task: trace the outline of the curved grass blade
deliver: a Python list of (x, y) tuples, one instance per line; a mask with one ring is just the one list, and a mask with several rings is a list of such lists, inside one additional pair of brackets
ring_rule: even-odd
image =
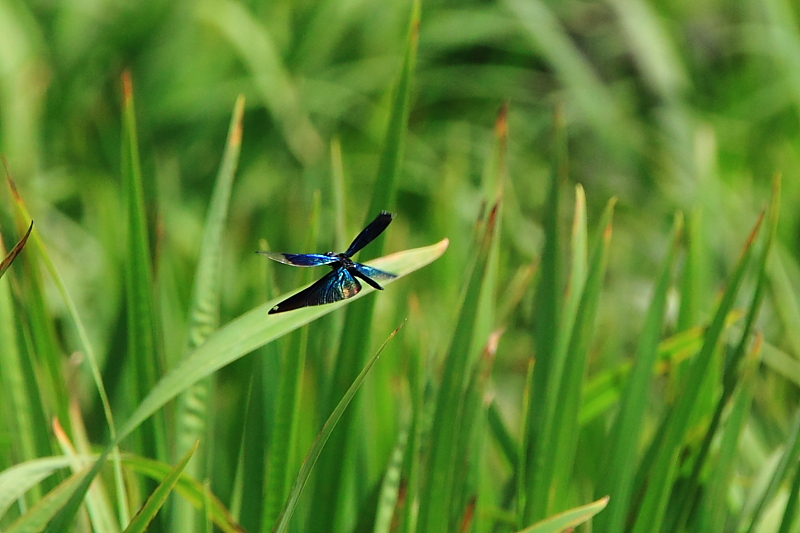
[(604, 509), (610, 498), (606, 496), (592, 503), (566, 511), (519, 531), (518, 533), (560, 533), (575, 527), (587, 521)]
[(24, 235), (8, 253), (0, 263), (0, 277), (2, 277), (5, 272), (10, 266), (14, 260), (24, 247), (27, 241), (33, 227), (33, 221), (32, 219), (28, 228), (28, 229)]
[[(211, 198), (200, 249), (189, 315), (185, 353), (186, 356), (204, 342), (209, 335), (219, 327), (220, 278), (222, 255), (222, 237), (234, 178), (238, 162), (242, 136), (242, 122), (245, 100), (240, 94), (235, 104), (230, 124), (224, 153)], [(179, 397), (176, 423), (177, 431), (175, 449), (177, 455), (188, 449), (199, 439), (201, 443), (200, 451), (187, 467), (187, 475), (197, 479), (205, 478), (206, 467), (204, 461), (207, 456), (205, 444), (208, 406), (211, 398), (211, 379), (204, 379), (194, 385)], [(184, 500), (176, 500), (171, 510), (171, 524), (180, 525), (181, 531), (195, 532), (196, 511)]]
[(289, 522), (296, 506), (300, 495), (317, 460), (331, 433), (379, 356), (388, 343), (397, 333), (403, 325), (403, 324), (393, 331), (376, 352), (368, 361), (326, 421), (311, 447), (298, 475), (292, 487), (287, 500), (278, 517), (276, 524), (272, 529), (273, 533), (284, 533), (288, 530)]
[(41, 481), (61, 469), (69, 467), (74, 459), (64, 456), (58, 456), (35, 459), (17, 464), (8, 468), (0, 473), (0, 519), (13, 504), (13, 503)]
[[(53, 419), (53, 432), (59, 444), (64, 455), (72, 459), (71, 468), (74, 473), (84, 471), (94, 459), (88, 449), (88, 440), (77, 404), (73, 402), (71, 407), (73, 422), (73, 429), (78, 451), (64, 431), (58, 419)], [(109, 500), (103, 479), (97, 479), (89, 488), (85, 502), (91, 524), (95, 530), (105, 533), (118, 533), (121, 529)]]
[[(192, 385), (220, 368), (293, 330), (371, 293), (375, 290), (366, 286), (360, 293), (352, 298), (324, 306), (309, 307), (289, 313), (269, 315), (269, 310), (286, 297), (276, 298), (248, 312), (232, 321), (209, 337), (206, 342), (164, 376), (117, 433), (110, 446), (115, 446), (161, 407)], [(384, 283), (388, 285), (435, 260), (442, 255), (450, 242), (445, 239), (431, 246), (391, 254), (370, 262), (375, 267), (396, 273), (399, 277)], [(111, 450), (107, 448), (83, 480), (80, 488), (48, 526), (48, 532), (60, 533), (69, 528), (91, 480), (98, 472)]]
[[(179, 477), (175, 486), (175, 492), (190, 503), (193, 507), (199, 510), (205, 506), (212, 522), (221, 530), (226, 533), (241, 533), (245, 531), (239, 526), (226, 508), (213, 494), (209, 495), (204, 485), (195, 479), (190, 477), (184, 472)], [(161, 483), (168, 476), (172, 469), (170, 465), (159, 461), (132, 455), (122, 455), (122, 461), (125, 466), (135, 472), (149, 477)]]
[(144, 533), (160, 509), (175, 486), (182, 473), (187, 466), (191, 458), (198, 447), (200, 441), (196, 441), (194, 445), (186, 453), (179, 463), (175, 466), (158, 486), (135, 516), (123, 533)]

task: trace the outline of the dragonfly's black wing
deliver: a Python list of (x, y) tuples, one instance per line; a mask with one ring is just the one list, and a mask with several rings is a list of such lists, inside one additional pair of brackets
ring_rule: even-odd
[(361, 285), (345, 268), (341, 267), (330, 272), (307, 288), (279, 303), (268, 312), (272, 314), (297, 309), (304, 307), (332, 303), (355, 296), (361, 289)]
[(327, 255), (319, 254), (296, 254), (258, 251), (258, 253), (278, 262), (290, 265), (304, 267), (311, 267), (329, 264), (336, 262), (338, 258)]
[(369, 243), (382, 233), (391, 222), (395, 215), (386, 211), (382, 211), (373, 221), (369, 223), (353, 241), (344, 253), (346, 256), (351, 257)]

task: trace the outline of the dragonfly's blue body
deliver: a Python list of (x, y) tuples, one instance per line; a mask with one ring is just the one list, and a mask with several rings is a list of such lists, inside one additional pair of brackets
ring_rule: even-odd
[(329, 252), (325, 254), (297, 254), (266, 252), (258, 252), (276, 261), (294, 266), (307, 267), (330, 265), (333, 270), (307, 288), (279, 303), (268, 312), (272, 314), (292, 310), (304, 307), (331, 303), (352, 297), (361, 290), (360, 279), (376, 289), (383, 289), (375, 280), (383, 280), (394, 279), (396, 275), (352, 261), (351, 257), (383, 232), (395, 216), (383, 210), (353, 241), (344, 253)]

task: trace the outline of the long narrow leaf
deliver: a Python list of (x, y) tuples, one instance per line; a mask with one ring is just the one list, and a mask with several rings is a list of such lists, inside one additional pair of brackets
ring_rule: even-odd
[(367, 362), (365, 366), (356, 378), (329, 417), (326, 421), (308, 453), (299, 473), (292, 487), (287, 500), (272, 531), (276, 533), (286, 533), (290, 520), (300, 495), (317, 460), (330, 435), (374, 364), (387, 344), (397, 333), (403, 324), (393, 331), (373, 356)]

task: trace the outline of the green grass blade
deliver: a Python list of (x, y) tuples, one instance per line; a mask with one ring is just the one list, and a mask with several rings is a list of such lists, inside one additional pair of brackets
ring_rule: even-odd
[[(76, 408), (72, 408), (73, 420), (73, 432), (79, 451), (73, 444), (63, 430), (58, 419), (53, 421), (53, 431), (64, 455), (72, 459), (71, 466), (73, 473), (85, 471), (94, 459), (88, 449), (88, 442), (80, 415)], [(105, 485), (102, 479), (97, 479), (90, 487), (85, 500), (90, 522), (95, 530), (105, 533), (118, 533), (120, 529), (106, 490)]]
[(2, 277), (11, 265), (14, 260), (24, 247), (33, 227), (33, 222), (31, 219), (30, 225), (24, 235), (6, 255), (0, 263), (0, 277)]
[[(128, 359), (134, 370), (134, 403), (138, 404), (155, 385), (162, 373), (158, 345), (156, 341), (156, 327), (157, 317), (153, 291), (154, 285), (146, 211), (139, 157), (132, 83), (127, 71), (122, 77), (123, 93), (123, 122), (122, 171), (126, 197), (127, 237), (125, 268), (125, 282), (127, 315)], [(161, 459), (166, 458), (165, 419), (160, 414), (142, 425), (140, 446), (146, 455)]]
[(534, 465), (533, 476), (529, 481), (532, 491), (528, 499), (528, 504), (531, 508), (531, 520), (540, 520), (556, 511), (551, 506), (551, 499), (556, 496), (551, 490), (554, 484), (556, 454), (560, 453), (556, 435), (562, 421), (558, 419), (556, 413), (558, 409), (564, 371), (569, 353), (569, 345), (573, 335), (587, 275), (588, 234), (585, 205), (585, 197), (581, 186), (576, 186), (576, 192), (571, 244), (571, 266), (568, 287), (559, 320), (555, 343), (550, 360), (543, 403), (537, 409), (543, 411), (536, 455), (533, 457)]
[(606, 496), (592, 503), (566, 511), (519, 531), (518, 533), (560, 533), (571, 529), (586, 522), (605, 508), (610, 498)]
[(611, 447), (608, 454), (609, 460), (606, 473), (602, 476), (596, 492), (609, 494), (611, 498), (608, 511), (599, 517), (595, 526), (598, 532), (611, 532), (622, 531), (624, 527), (633, 486), (633, 480), (636, 469), (636, 455), (639, 445), (649, 383), (658, 354), (658, 346), (665, 310), (667, 295), (678, 250), (682, 226), (682, 218), (676, 216), (669, 248), (663, 264), (662, 271), (654, 291), (634, 357), (634, 365), (621, 396), (621, 408), (611, 432)]
[[(207, 341), (163, 377), (118, 432), (116, 439), (110, 445), (117, 444), (160, 408), (196, 382), (235, 360), (303, 325), (308, 323), (373, 292), (370, 287), (364, 287), (357, 295), (349, 299), (327, 305), (304, 308), (291, 312), (269, 315), (268, 311), (286, 296), (276, 298), (240, 316), (210, 336)], [(397, 278), (383, 282), (386, 286), (435, 260), (443, 254), (449, 244), (446, 239), (430, 246), (396, 253), (367, 263), (373, 266), (397, 274)], [(110, 450), (106, 449), (90, 472), (84, 478), (79, 489), (64, 508), (48, 526), (48, 532), (62, 532), (69, 527), (92, 478), (97, 475)]]
[(420, 504), (420, 532), (451, 531), (454, 526), (453, 521), (456, 504), (453, 500), (454, 488), (454, 478), (457, 466), (456, 445), (461, 424), (465, 423), (462, 410), (465, 388), (469, 374), (469, 365), (473, 359), (471, 351), (482, 289), (487, 280), (488, 264), (497, 222), (497, 205), (488, 216), (482, 240), (474, 264), (468, 268), (462, 300), (457, 308), (457, 321), (444, 362), (444, 367), (437, 397), (430, 440), (430, 455), (425, 493)]
[(727, 316), (731, 310), (737, 296), (743, 277), (749, 266), (753, 250), (753, 243), (758, 234), (763, 217), (763, 212), (748, 239), (711, 323), (705, 333), (703, 347), (688, 369), (681, 392), (669, 413), (663, 437), (660, 441), (655, 441), (656, 448), (653, 465), (648, 469), (646, 488), (633, 531), (639, 533), (658, 531), (663, 524), (663, 519), (675, 474), (678, 457), (684, 437), (689, 428), (696, 403), (702, 392), (702, 385), (707, 376), (712, 363), (714, 353), (721, 339)]
[(148, 529), (149, 525), (163, 505), (175, 486), (197, 448), (199, 444), (198, 440), (194, 446), (189, 449), (181, 460), (175, 466), (158, 486), (138, 512), (123, 533), (143, 533)]
[[(174, 491), (191, 503), (193, 507), (199, 510), (205, 505), (212, 522), (221, 530), (226, 533), (240, 533), (244, 531), (236, 522), (224, 505), (214, 496), (208, 494), (204, 485), (195, 479), (188, 477), (185, 472), (180, 475)], [(138, 456), (124, 455), (122, 460), (125, 467), (135, 472), (149, 477), (162, 483), (173, 469), (171, 465), (158, 461)]]
[[(302, 381), (308, 346), (308, 327), (293, 332), (289, 337), (281, 368), (271, 436), (271, 445), (267, 459), (266, 475), (261, 530), (266, 532), (274, 525), (289, 492), (299, 461), (296, 455), (299, 419), (302, 415), (300, 408), (300, 397)], [(308, 250), (316, 249), (319, 230), (321, 205), (320, 196), (317, 192), (314, 197), (314, 201), (308, 233), (303, 249)], [(298, 284), (308, 284), (313, 274), (310, 269), (298, 269), (296, 277)]]
[(403, 324), (391, 333), (378, 350), (368, 361), (326, 421), (308, 453), (304, 461), (300, 471), (292, 487), (287, 500), (272, 531), (276, 533), (285, 533), (288, 529), (289, 523), (300, 495), (317, 460), (330, 435), (374, 364), (387, 344), (397, 333)]
[[(387, 127), (369, 207), (365, 217), (365, 223), (371, 221), (379, 211), (392, 209), (404, 151), (412, 86), (416, 62), (420, 8), (420, 0), (413, 0), (401, 71), (392, 98)], [(340, 430), (334, 433), (327, 453), (323, 454), (318, 470), (320, 478), (327, 481), (315, 486), (313, 509), (309, 528), (320, 530), (336, 530), (339, 517), (348, 510), (339, 499), (344, 492), (341, 488), (345, 480), (343, 473), (345, 465), (352, 466), (353, 454), (348, 453), (351, 424), (356, 410), (350, 410), (339, 423)], [(330, 409), (356, 376), (370, 352), (370, 333), (374, 308), (373, 300), (358, 303), (348, 309), (345, 315), (342, 340), (336, 357), (333, 375), (323, 412)], [(382, 253), (385, 234), (375, 239), (361, 254), (361, 259), (369, 259)], [(354, 502), (357, 507), (361, 502)]]
[(525, 460), (526, 470), (520, 478), (526, 493), (524, 497), (525, 505), (518, 509), (518, 524), (530, 523), (537, 519), (537, 514), (544, 512), (544, 499), (538, 492), (545, 489), (535, 483), (535, 476), (540, 475), (540, 453), (544, 446), (543, 433), (546, 417), (544, 408), (550, 382), (555, 350), (555, 340), (560, 329), (561, 305), (560, 301), (563, 290), (560, 255), (561, 251), (560, 224), (560, 187), (567, 177), (567, 139), (563, 113), (559, 107), (554, 114), (554, 150), (550, 189), (546, 202), (543, 222), (545, 239), (541, 254), (539, 279), (534, 310), (534, 338), (536, 358), (536, 368), (532, 375), (532, 382), (527, 385), (530, 396), (526, 401), (528, 406), (525, 422)]
[(577, 311), (567, 357), (569, 364), (565, 366), (553, 419), (558, 422), (555, 427), (552, 449), (552, 476), (550, 480), (550, 500), (547, 507), (551, 512), (563, 510), (568, 500), (568, 482), (572, 475), (579, 431), (579, 415), (582, 399), (582, 393), (590, 345), (592, 340), (602, 286), (605, 278), (611, 235), (613, 210), (616, 200), (611, 199), (600, 219), (598, 234), (595, 239), (588, 270), (588, 274)]
[[(195, 277), (185, 350), (186, 356), (203, 343), (208, 336), (219, 327), (219, 317), (223, 232), (227, 215), (232, 186), (238, 162), (242, 136), (242, 119), (244, 111), (244, 97), (240, 95), (235, 104), (229, 128), (225, 149), (208, 210)], [(182, 453), (200, 439), (200, 451), (188, 464), (186, 474), (197, 479), (205, 478), (207, 469), (205, 462), (208, 456), (206, 444), (209, 405), (212, 381), (208, 378), (198, 382), (179, 397), (176, 424), (176, 455)], [(171, 510), (171, 524), (180, 525), (181, 531), (192, 532), (196, 530), (196, 511), (184, 500), (176, 500)]]

